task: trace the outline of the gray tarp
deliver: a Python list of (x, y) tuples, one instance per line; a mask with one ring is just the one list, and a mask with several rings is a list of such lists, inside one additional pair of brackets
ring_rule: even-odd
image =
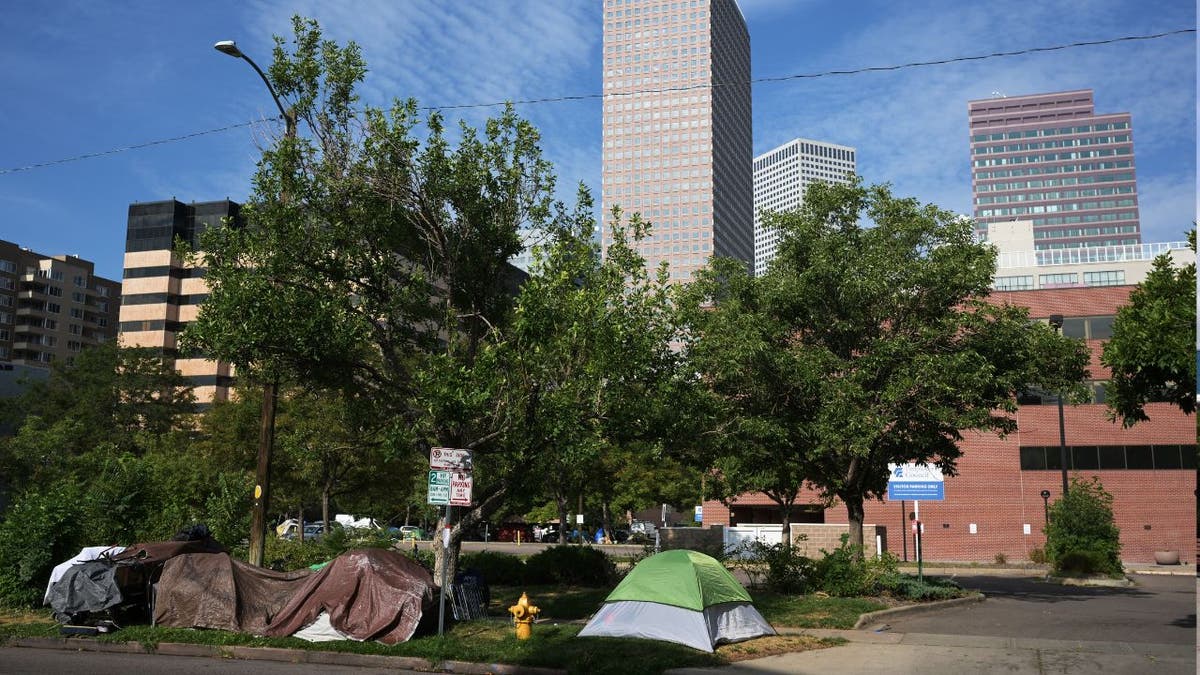
[(717, 644), (737, 642), (757, 637), (777, 634), (751, 603), (724, 603), (712, 605), (700, 611), (653, 602), (637, 601), (614, 601), (605, 603), (578, 635), (582, 637), (595, 636), (637, 638), (667, 641), (686, 645), (702, 651), (712, 652)]
[(54, 611), (55, 619), (62, 623), (68, 623), (72, 616), (84, 612), (99, 612), (115, 606), (122, 602), (123, 598), (115, 577), (115, 567), (113, 563), (103, 560), (95, 560), (73, 565), (66, 570), (60, 580), (52, 585), (47, 594), (47, 602)]

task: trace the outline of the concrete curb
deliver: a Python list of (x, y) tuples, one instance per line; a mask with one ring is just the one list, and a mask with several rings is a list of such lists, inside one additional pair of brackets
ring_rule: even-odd
[(887, 619), (924, 613), (967, 604), (979, 603), (986, 599), (982, 593), (975, 593), (964, 597), (890, 608), (862, 614), (854, 625), (853, 630), (860, 630), (873, 624), (882, 622)]
[(136, 642), (102, 643), (89, 638), (36, 637), (32, 638), (15, 638), (0, 642), (0, 647), (8, 647), (137, 654), (156, 654), (210, 658), (229, 658), (248, 660), (413, 670), (432, 672), (462, 673), (472, 675), (566, 675), (566, 670), (508, 664), (490, 664), (455, 661), (436, 662), (420, 657), (360, 654), (328, 651), (261, 647), (204, 645), (185, 643), (160, 643), (156, 645), (146, 645)]
[(1052, 583), (1067, 586), (1094, 587), (1106, 587), (1129, 588), (1137, 585), (1134, 581), (1128, 578), (1117, 579), (1100, 577), (1096, 578), (1089, 578), (1061, 577), (1047, 576), (1044, 580), (1048, 583)]

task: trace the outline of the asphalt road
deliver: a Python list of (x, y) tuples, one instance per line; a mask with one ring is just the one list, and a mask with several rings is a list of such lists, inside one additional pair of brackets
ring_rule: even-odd
[(888, 621), (889, 630), (902, 633), (913, 633), (1167, 644), (1196, 644), (1196, 579), (1190, 576), (1167, 576), (1137, 575), (1135, 587), (1123, 588), (1064, 586), (1030, 578), (963, 576), (955, 579), (965, 587), (982, 591), (987, 597), (986, 602)]

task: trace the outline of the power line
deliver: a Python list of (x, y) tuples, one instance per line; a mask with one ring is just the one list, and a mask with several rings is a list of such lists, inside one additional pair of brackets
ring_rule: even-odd
[[(429, 106), (420, 106), (421, 110), (436, 111), (469, 109), (515, 105), (524, 105), (602, 99), (608, 97), (623, 97), (644, 94), (658, 94), (710, 88), (714, 86), (732, 86), (851, 75), (875, 72), (887, 72), (915, 68), (1008, 57), (1125, 42), (1153, 40), (1180, 34), (1195, 33), (1197, 29), (1181, 29), (1154, 34), (1129, 36), (1010, 51), (883, 66), (873, 66), (847, 70), (834, 70), (753, 79), (748, 82), (707, 84), (603, 94), (583, 94), (482, 103)], [(163, 139), (19, 167), (0, 169), (0, 175), (20, 172), (120, 153), (175, 142), (249, 126), (262, 121), (255, 120)], [(281, 119), (281, 115), (266, 119)]]
[[(25, 171), (61, 164), (121, 153), (126, 151), (140, 149), (185, 140), (197, 137), (249, 126), (261, 121), (255, 120), (230, 125), (218, 128), (195, 132), (179, 136), (157, 140), (90, 153), (14, 168), (0, 169), (0, 175)], [(280, 119), (280, 116), (266, 119)]]

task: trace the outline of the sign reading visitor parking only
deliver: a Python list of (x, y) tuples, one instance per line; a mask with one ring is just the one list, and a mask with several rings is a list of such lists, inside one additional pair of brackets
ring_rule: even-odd
[(935, 465), (925, 465), (913, 463), (889, 465), (888, 499), (894, 501), (904, 500), (925, 501), (944, 501), (944, 478), (940, 469)]

